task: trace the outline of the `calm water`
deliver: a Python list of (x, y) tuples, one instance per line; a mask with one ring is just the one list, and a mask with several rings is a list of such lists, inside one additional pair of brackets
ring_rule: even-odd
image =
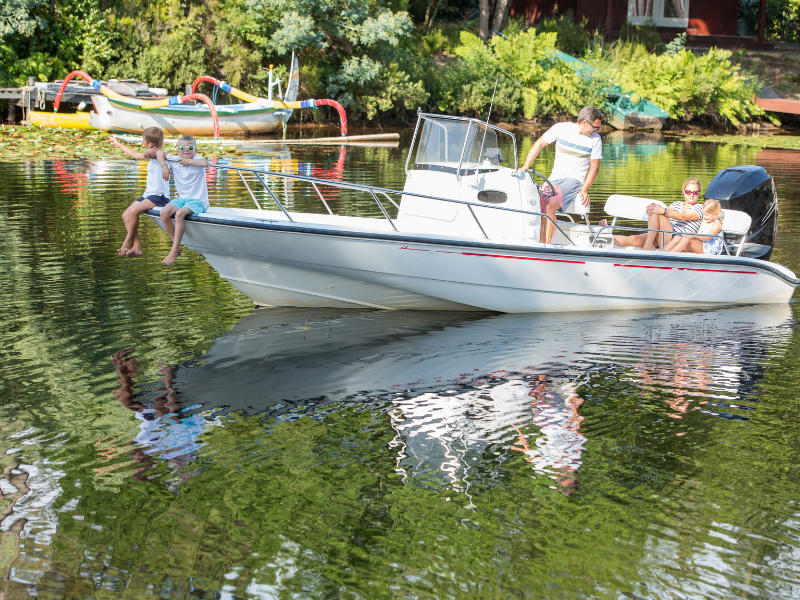
[[(144, 259), (121, 259), (114, 252), (124, 236), (119, 214), (144, 188), (145, 170), (131, 161), (4, 163), (0, 193), (0, 278), (0, 597), (60, 598), (800, 598), (800, 337), (795, 306), (557, 315), (483, 315), (322, 310), (255, 309), (190, 250), (168, 269), (159, 262), (168, 250), (168, 239), (148, 221), (143, 226)], [(760, 163), (775, 177), (780, 196), (780, 238), (772, 259), (800, 272), (800, 153), (668, 141), (655, 135), (604, 137), (606, 158), (592, 191), (596, 209), (612, 191), (671, 200), (689, 175), (707, 184), (718, 170), (735, 164)], [(287, 148), (236, 163), (402, 188), (405, 142), (398, 148)], [(209, 172), (212, 204), (246, 207), (252, 205), (238, 177)], [(329, 195), (333, 209), (346, 214), (380, 214), (366, 198)], [(305, 188), (278, 186), (294, 208), (320, 208)], [(537, 166), (549, 171), (552, 151)]]

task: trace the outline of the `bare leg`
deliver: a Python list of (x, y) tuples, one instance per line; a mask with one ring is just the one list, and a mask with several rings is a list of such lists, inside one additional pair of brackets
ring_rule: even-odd
[[(540, 242), (548, 244), (550, 243), (555, 232), (555, 227), (552, 222), (544, 217), (542, 217), (542, 225), (540, 233)], [(555, 216), (558, 209), (558, 203), (548, 199), (548, 201), (544, 208), (544, 211), (554, 222), (556, 218)]]
[(688, 236), (684, 236), (676, 235), (672, 239), (668, 245), (667, 243), (665, 250), (672, 252), (682, 252), (686, 251), (687, 247), (692, 240)]
[[(643, 246), (643, 250), (652, 250), (656, 247), (660, 247), (662, 241), (665, 246), (672, 238), (672, 233), (666, 233), (664, 234), (653, 231), (647, 233), (646, 239)], [(651, 214), (648, 220), (648, 229), (654, 229), (672, 231), (672, 226), (668, 218), (663, 215)]]
[(694, 238), (689, 245), (689, 249), (687, 250), (698, 254), (704, 254), (703, 241)]
[(646, 239), (646, 234), (639, 234), (630, 236), (616, 235), (614, 237), (614, 242), (615, 246), (620, 247), (636, 247), (640, 248), (643, 246)]
[(155, 207), (155, 204), (148, 200), (134, 202), (123, 214), (123, 220), (125, 221), (127, 232), (127, 236), (120, 249), (119, 253), (130, 257), (141, 256), (143, 253), (138, 234), (139, 218), (142, 213), (150, 209)]
[(175, 215), (175, 223), (172, 249), (162, 262), (167, 265), (172, 264), (180, 253), (180, 244), (185, 228), (185, 220), (186, 216), (191, 215), (192, 211), (188, 208), (184, 207), (184, 208), (179, 209)]
[(163, 226), (171, 241), (173, 241), (174, 237), (175, 229), (171, 220), (172, 216), (178, 211), (173, 204), (169, 204), (160, 210), (160, 214)]

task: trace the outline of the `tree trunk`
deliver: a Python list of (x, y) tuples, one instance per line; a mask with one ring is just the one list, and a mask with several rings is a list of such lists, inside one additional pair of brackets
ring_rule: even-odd
[(479, 20), (479, 36), (482, 41), (487, 42), (490, 36), (489, 31), (489, 24), (491, 13), (491, 8), (490, 4), (491, 0), (479, 0), (480, 13)]
[(500, 33), (505, 25), (511, 5), (511, 0), (497, 0), (494, 12), (494, 17), (492, 21), (491, 30)]
[(424, 28), (426, 32), (431, 28), (434, 22), (437, 13), (441, 3), (441, 0), (428, 0), (427, 4), (425, 17), (424, 22)]

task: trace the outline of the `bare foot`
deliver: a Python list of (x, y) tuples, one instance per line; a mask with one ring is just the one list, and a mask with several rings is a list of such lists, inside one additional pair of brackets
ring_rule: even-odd
[(652, 245), (649, 245), (645, 244), (642, 249), (645, 251), (654, 251), (655, 249), (656, 248)]
[(143, 251), (140, 249), (131, 248), (126, 251), (125, 256), (130, 257), (139, 257), (143, 255)]
[(176, 259), (179, 253), (176, 253), (170, 252), (166, 258), (162, 261), (163, 263), (168, 265), (173, 263)]
[(118, 255), (122, 256), (127, 254), (127, 253), (130, 249), (129, 247), (124, 244), (118, 249)]

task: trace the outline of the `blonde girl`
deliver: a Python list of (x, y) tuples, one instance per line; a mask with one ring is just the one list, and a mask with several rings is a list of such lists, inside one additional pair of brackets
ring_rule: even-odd
[(703, 206), (703, 220), (696, 234), (690, 234), (676, 235), (666, 247), (666, 251), (679, 252), (693, 252), (699, 254), (723, 254), (724, 244), (722, 237), (713, 237), (721, 234), (723, 215), (720, 203), (713, 199), (705, 202)]

